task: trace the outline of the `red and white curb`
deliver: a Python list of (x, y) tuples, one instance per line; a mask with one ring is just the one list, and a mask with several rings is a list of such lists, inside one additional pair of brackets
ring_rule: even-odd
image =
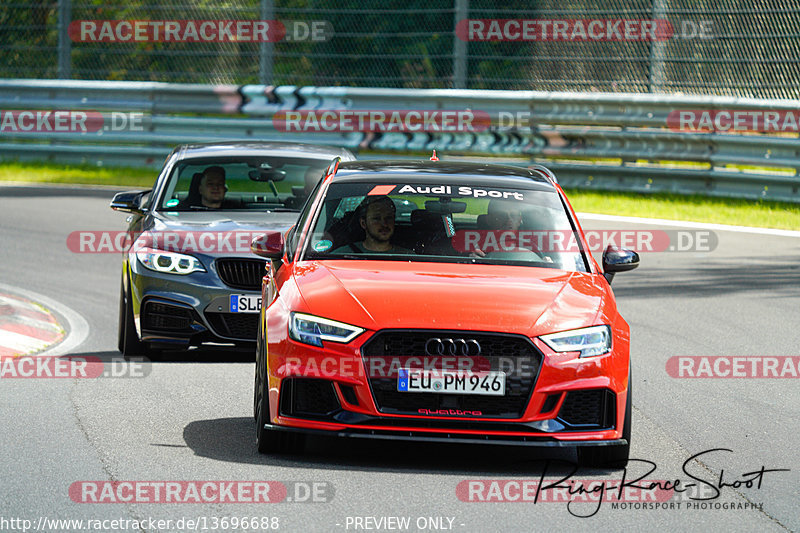
[(59, 325), (52, 313), (40, 305), (21, 297), (8, 294), (0, 293), (0, 357), (15, 357), (39, 352), (54, 344), (63, 340), (65, 333), (64, 329)]

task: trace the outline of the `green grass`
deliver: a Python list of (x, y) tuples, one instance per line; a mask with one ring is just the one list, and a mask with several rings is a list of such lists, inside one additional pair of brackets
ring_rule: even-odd
[(694, 195), (690, 196), (658, 193), (652, 194), (587, 191), (568, 189), (567, 194), (574, 209), (580, 212), (702, 222), (794, 230), (800, 230), (800, 204), (755, 200), (715, 198)]
[[(656, 218), (796, 230), (800, 230), (800, 204), (676, 195), (672, 194), (650, 194), (584, 191), (571, 189), (566, 191), (575, 210), (581, 212)], [(0, 168), (0, 181), (66, 184), (109, 185), (135, 189), (149, 189), (153, 184), (158, 171), (138, 168), (101, 168), (90, 166), (72, 166), (37, 163), (1, 163)]]
[(54, 164), (10, 162), (12, 163), (0, 163), (0, 182), (7, 181), (38, 183), (100, 185), (109, 185), (125, 187), (148, 189), (152, 187), (158, 174), (157, 170), (137, 168), (111, 167), (99, 167), (87, 165), (73, 166)]

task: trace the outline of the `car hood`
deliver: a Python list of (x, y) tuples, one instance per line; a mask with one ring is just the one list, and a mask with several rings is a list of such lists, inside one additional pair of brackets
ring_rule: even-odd
[(315, 315), (333, 319), (370, 329), (399, 328), (442, 329), (509, 332), (532, 336), (591, 325), (603, 303), (608, 289), (595, 283), (596, 275), (545, 268), (464, 264), (418, 263), (356, 260), (300, 263), (296, 266), (294, 276), (308, 312)]
[(153, 243), (153, 248), (166, 249), (166, 235), (171, 234), (175, 239), (168, 249), (185, 252), (199, 256), (217, 257), (228, 256), (256, 258), (249, 248), (252, 239), (268, 230), (285, 231), (295, 223), (299, 214), (295, 212), (275, 212), (267, 213), (259, 211), (201, 211), (197, 212), (154, 213), (146, 227), (141, 242)]
[(195, 211), (190, 212), (157, 212), (152, 215), (151, 231), (175, 230), (180, 231), (201, 231), (205, 230), (220, 231), (251, 230), (275, 230), (288, 229), (297, 219), (300, 213), (294, 212), (274, 212), (266, 213), (262, 211)]

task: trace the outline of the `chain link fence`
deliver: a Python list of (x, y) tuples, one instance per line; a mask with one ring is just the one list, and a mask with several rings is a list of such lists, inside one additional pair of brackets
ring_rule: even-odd
[[(189, 83), (446, 88), (705, 94), (800, 99), (800, 4), (795, 0), (454, 0), (416, 0), (373, 2), (358, 0), (204, 0), (167, 2), (163, 0), (5, 0), (0, 7), (0, 59), (5, 77), (159, 81)], [(275, 43), (240, 40), (198, 42), (145, 40), (134, 42), (98, 42), (81, 38), (77, 21), (233, 21), (280, 20), (288, 33)], [(331, 29), (320, 39), (308, 38), (308, 30), (316, 21)], [(536, 22), (525, 38), (520, 38), (527, 20)], [(634, 35), (624, 33), (625, 21), (633, 21)]]

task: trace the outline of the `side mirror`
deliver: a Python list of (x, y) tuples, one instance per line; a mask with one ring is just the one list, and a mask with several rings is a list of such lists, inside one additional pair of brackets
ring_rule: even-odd
[(148, 190), (146, 191), (130, 191), (117, 193), (113, 198), (110, 204), (111, 208), (116, 211), (141, 214), (144, 210), (141, 208), (142, 198), (152, 191)]
[(638, 253), (630, 250), (617, 248), (609, 245), (604, 252), (602, 257), (602, 261), (604, 276), (610, 284), (613, 280), (615, 273), (629, 271), (638, 267), (640, 259)]
[(279, 260), (283, 257), (284, 251), (284, 242), (283, 233), (279, 231), (270, 231), (256, 237), (251, 242), (250, 249), (254, 254), (266, 259)]

